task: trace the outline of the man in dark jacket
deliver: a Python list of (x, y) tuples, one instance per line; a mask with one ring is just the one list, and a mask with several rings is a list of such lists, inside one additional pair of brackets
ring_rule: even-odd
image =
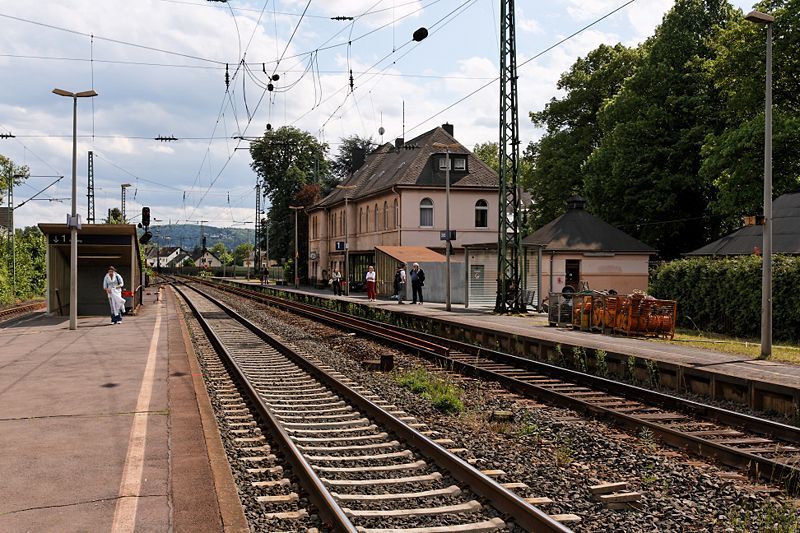
[(424, 285), (425, 276), (424, 271), (420, 268), (418, 263), (414, 263), (410, 275), (411, 275), (412, 289), (412, 303), (417, 304), (423, 304), (423, 299), (422, 288)]

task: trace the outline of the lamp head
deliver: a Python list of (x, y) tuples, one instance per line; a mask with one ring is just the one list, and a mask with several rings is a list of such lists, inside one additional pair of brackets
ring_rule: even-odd
[(96, 91), (92, 89), (93, 90), (84, 91), (76, 93), (75, 96), (80, 98), (83, 97), (94, 97), (98, 95)]
[(62, 89), (56, 88), (52, 90), (54, 94), (67, 97), (73, 97), (76, 95), (75, 94), (69, 91), (64, 90)]
[(770, 24), (775, 21), (775, 17), (771, 15), (767, 14), (754, 10), (744, 17), (748, 21), (760, 24)]

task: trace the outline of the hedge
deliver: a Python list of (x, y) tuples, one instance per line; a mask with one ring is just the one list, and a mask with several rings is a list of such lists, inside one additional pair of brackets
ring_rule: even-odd
[[(712, 258), (708, 257), (683, 259), (664, 264), (651, 271), (649, 293), (658, 298), (678, 300), (678, 325), (739, 337), (759, 337), (761, 314), (761, 256), (743, 256), (730, 258)], [(797, 342), (800, 338), (800, 257), (784, 256), (773, 256), (773, 335), (776, 340)]]

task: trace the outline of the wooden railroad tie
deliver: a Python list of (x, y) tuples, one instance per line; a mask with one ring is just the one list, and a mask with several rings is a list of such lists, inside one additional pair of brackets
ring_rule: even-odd
[(616, 482), (614, 483), (603, 483), (589, 487), (590, 492), (602, 503), (609, 509), (627, 509), (635, 506), (635, 503), (641, 499), (642, 493), (627, 491), (628, 486), (627, 482)]

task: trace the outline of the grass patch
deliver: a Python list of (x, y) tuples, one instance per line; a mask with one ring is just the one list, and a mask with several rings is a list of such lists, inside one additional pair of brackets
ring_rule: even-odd
[[(760, 341), (756, 339), (741, 339), (713, 333), (701, 333), (694, 330), (678, 329), (673, 340), (666, 340), (652, 339), (656, 342), (662, 342), (682, 346), (687, 346), (718, 351), (725, 353), (756, 358), (760, 355)], [(792, 344), (783, 344), (781, 345), (773, 345), (771, 360), (796, 364), (800, 364), (800, 346)]]
[(788, 502), (770, 502), (763, 506), (750, 510), (743, 510), (736, 512), (730, 512), (724, 520), (718, 520), (718, 525), (724, 527), (729, 531), (740, 532), (763, 531), (773, 533), (795, 533), (800, 530), (800, 513)]
[(463, 411), (462, 390), (450, 382), (435, 375), (422, 368), (416, 368), (396, 375), (395, 380), (401, 386), (430, 401), (433, 407), (445, 413), (459, 413)]

